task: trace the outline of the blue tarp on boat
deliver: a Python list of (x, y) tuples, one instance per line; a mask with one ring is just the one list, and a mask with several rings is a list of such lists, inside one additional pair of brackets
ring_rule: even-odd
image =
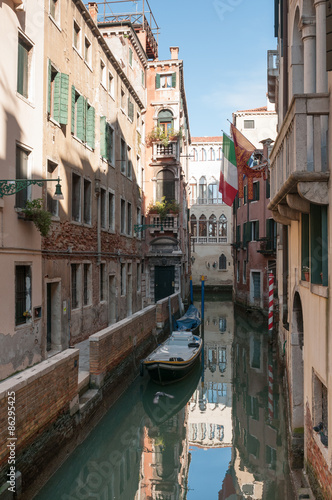
[(177, 331), (190, 330), (192, 330), (199, 326), (201, 322), (200, 319), (200, 314), (198, 310), (195, 306), (191, 304), (188, 309), (184, 316), (175, 321), (176, 329)]

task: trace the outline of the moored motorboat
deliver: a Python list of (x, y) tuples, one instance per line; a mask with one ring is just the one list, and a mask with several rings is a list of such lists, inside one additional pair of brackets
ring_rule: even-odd
[(194, 333), (198, 333), (198, 327), (200, 326), (201, 322), (200, 318), (200, 314), (197, 308), (192, 304), (191, 304), (186, 312), (182, 317), (175, 321), (175, 326), (174, 330), (179, 331), (191, 331)]
[(202, 338), (195, 335), (190, 331), (174, 331), (168, 339), (157, 348), (146, 358), (142, 362), (142, 367), (146, 368), (152, 380), (162, 384), (167, 384), (180, 380), (190, 373), (199, 359), (202, 349)]

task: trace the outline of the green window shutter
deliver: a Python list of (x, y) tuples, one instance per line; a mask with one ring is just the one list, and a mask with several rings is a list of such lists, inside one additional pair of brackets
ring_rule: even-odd
[(95, 150), (95, 109), (91, 106), (89, 106), (87, 110), (87, 122), (86, 137), (86, 141), (89, 147), (90, 147)]
[(159, 89), (160, 87), (160, 74), (156, 74), (156, 89)]
[(48, 94), (47, 111), (49, 115), (51, 112), (51, 75), (52, 69), (51, 62), (52, 61), (48, 60)]
[(260, 183), (259, 181), (256, 183), (257, 187), (257, 195), (256, 200), (258, 201), (260, 198)]
[(74, 134), (75, 134), (75, 88), (72, 84), (71, 95), (72, 95), (71, 110), (71, 133)]
[(172, 73), (172, 87), (175, 88), (176, 86), (176, 73)]
[(109, 124), (107, 124), (107, 132), (106, 130), (107, 136), (106, 140), (107, 150), (107, 158), (111, 163), (113, 159), (113, 131)]
[(61, 73), (60, 92), (60, 104), (59, 123), (62, 124), (67, 125), (68, 121), (68, 108), (69, 86), (69, 76), (66, 74)]
[(302, 213), (301, 218), (301, 279), (303, 280), (305, 279), (304, 274), (303, 266), (310, 267), (309, 256), (309, 214)]
[(270, 198), (270, 181), (268, 180), (266, 180), (266, 198)]
[(321, 280), (323, 286), (328, 286), (328, 230), (328, 221), (327, 206), (321, 206), (322, 233), (322, 275)]
[(106, 135), (106, 118), (105, 116), (101, 116), (100, 119), (100, 155), (104, 158), (106, 158), (107, 151), (106, 140), (107, 139)]
[(85, 139), (85, 125), (84, 121), (85, 115), (85, 100), (84, 98), (81, 94), (78, 98), (77, 103), (77, 117), (76, 115), (77, 121), (77, 125), (76, 134), (78, 138), (82, 141), (86, 140)]
[(252, 222), (247, 222), (246, 225), (246, 242), (250, 242), (251, 241), (252, 227)]
[(247, 246), (246, 245), (246, 223), (243, 223), (243, 247)]
[(53, 113), (52, 115), (54, 119), (58, 122), (59, 122), (60, 112), (60, 85), (61, 75), (58, 71), (55, 75), (54, 80), (54, 84), (53, 109)]

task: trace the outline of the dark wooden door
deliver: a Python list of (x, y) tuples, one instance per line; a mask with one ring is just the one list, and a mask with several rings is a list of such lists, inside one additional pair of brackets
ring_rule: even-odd
[(174, 293), (174, 284), (175, 270), (174, 266), (155, 266), (155, 302), (171, 295)]

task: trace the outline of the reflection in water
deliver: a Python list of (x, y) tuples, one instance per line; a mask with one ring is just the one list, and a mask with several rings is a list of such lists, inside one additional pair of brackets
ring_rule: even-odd
[(108, 500), (191, 500), (200, 499), (233, 500), (242, 498), (275, 500), (290, 499), (285, 472), (286, 456), (285, 421), (283, 417), (283, 404), (275, 354), (269, 348), (266, 330), (250, 324), (237, 313), (235, 322), (232, 302), (218, 301), (205, 302), (203, 333), (204, 339), (204, 356), (191, 375), (179, 383), (163, 387), (149, 381), (148, 376), (137, 380), (56, 473), (38, 495), (37, 499), (71, 500), (93, 498)]

